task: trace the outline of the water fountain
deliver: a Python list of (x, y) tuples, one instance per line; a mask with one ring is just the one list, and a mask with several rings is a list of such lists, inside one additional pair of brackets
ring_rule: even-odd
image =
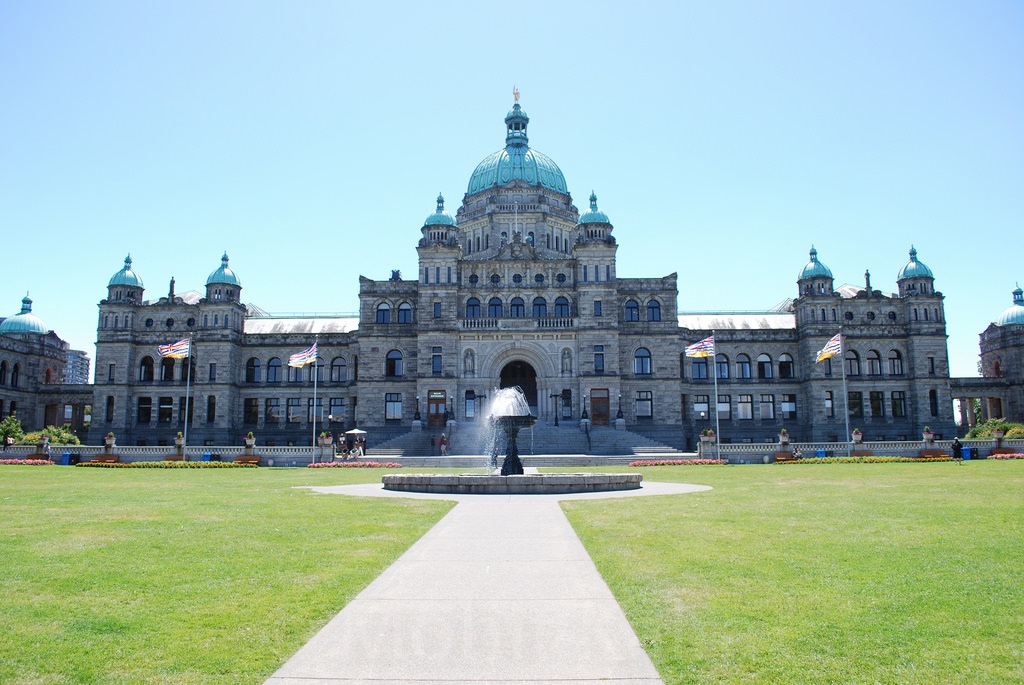
[(446, 475), (442, 474), (391, 474), (383, 476), (382, 482), (384, 489), (401, 491), (470, 494), (556, 494), (634, 489), (641, 488), (642, 475), (636, 473), (620, 474), (577, 473), (573, 474), (526, 474), (518, 453), (517, 436), (523, 428), (531, 428), (538, 419), (530, 413), (528, 404), (521, 388), (515, 387), (494, 390), (488, 420), (492, 427), (491, 444), (491, 468), (495, 467), (497, 451), (503, 437), (506, 447), (506, 455), (499, 473)]

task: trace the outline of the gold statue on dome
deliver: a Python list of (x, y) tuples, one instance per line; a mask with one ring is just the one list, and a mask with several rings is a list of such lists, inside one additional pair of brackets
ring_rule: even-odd
[(518, 103), (519, 101), (520, 94), (518, 90), (517, 86), (514, 85), (513, 90), (514, 99), (515, 103)]

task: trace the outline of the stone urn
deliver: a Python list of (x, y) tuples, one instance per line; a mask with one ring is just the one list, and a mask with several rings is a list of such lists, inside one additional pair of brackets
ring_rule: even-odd
[(320, 446), (325, 447), (333, 445), (333, 436), (329, 435), (325, 436), (319, 437), (318, 441)]
[(184, 437), (182, 436), (175, 436), (173, 440), (174, 440), (174, 445), (178, 448), (182, 448), (184, 445)]
[(255, 437), (246, 436), (244, 439), (244, 443), (245, 447), (249, 448), (253, 448), (255, 444)]
[(778, 436), (780, 446), (781, 445), (788, 445), (790, 441), (790, 437), (788, 433), (780, 433)]
[(997, 429), (992, 431), (993, 438), (998, 441), (1002, 440), (1005, 435), (1005, 431)]
[(861, 444), (863, 440), (863, 434), (859, 432), (855, 432), (851, 435), (853, 444)]
[(927, 432), (923, 432), (922, 436), (925, 443), (930, 444), (934, 443), (934, 433), (929, 431)]
[(104, 437), (104, 443), (107, 448), (112, 448), (116, 446), (116, 437), (113, 435), (108, 435)]

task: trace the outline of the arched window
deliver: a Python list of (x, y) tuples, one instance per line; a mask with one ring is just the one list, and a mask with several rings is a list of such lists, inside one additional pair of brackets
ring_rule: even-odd
[(826, 312), (825, 308), (821, 308), (820, 313), (821, 321), (824, 322), (826, 321)]
[(762, 353), (757, 358), (758, 379), (769, 379), (773, 378), (773, 369), (772, 360), (769, 355)]
[(143, 382), (152, 382), (154, 379), (154, 361), (152, 357), (147, 356), (140, 359), (139, 380)]
[(397, 350), (390, 350), (386, 356), (386, 360), (385, 375), (389, 377), (399, 377), (403, 376), (403, 356), (401, 352)]
[(337, 357), (332, 360), (331, 367), (331, 373), (330, 380), (333, 382), (347, 382), (347, 363), (345, 358), (341, 357)]
[(480, 318), (480, 301), (476, 297), (467, 299), (465, 314), (466, 318)]
[(377, 306), (376, 313), (376, 323), (381, 324), (389, 324), (391, 321), (391, 316), (390, 305), (387, 303), (382, 303)]
[(510, 317), (515, 318), (525, 318), (525, 303), (523, 299), (519, 297), (516, 297), (511, 300), (510, 307)]
[(398, 311), (398, 324), (409, 324), (413, 322), (412, 312), (412, 306), (408, 303), (400, 303)]
[(880, 353), (876, 350), (869, 350), (866, 357), (867, 364), (868, 368), (867, 373), (870, 376), (877, 376), (882, 374), (881, 358)]
[(625, 303), (624, 312), (624, 321), (639, 321), (639, 304), (634, 300), (629, 300)]
[(20, 364), (16, 362), (13, 366), (11, 376), (11, 387), (19, 387), (20, 383)]
[(175, 364), (175, 359), (171, 358), (164, 358), (161, 362), (161, 381), (169, 382), (174, 380)]
[(904, 368), (903, 357), (900, 351), (893, 349), (888, 353), (889, 367), (889, 373), (892, 375), (900, 376), (904, 375)]
[(717, 378), (722, 379), (729, 379), (729, 358), (724, 354), (718, 353), (720, 354), (716, 354), (715, 363), (715, 373), (717, 374)]
[(4, 385), (7, 383), (8, 367), (6, 360), (1, 362), (0, 363), (0, 385)]
[(494, 297), (489, 299), (488, 304), (488, 318), (501, 318), (503, 315), (503, 304), (500, 298)]
[(207, 402), (207, 414), (206, 419), (207, 423), (214, 423), (216, 418), (216, 396), (210, 395)]
[(860, 361), (858, 353), (853, 350), (848, 350), (845, 354), (846, 375), (851, 376), (860, 376)]
[(547, 315), (547, 306), (545, 298), (541, 297), (537, 297), (533, 300), (532, 307), (532, 314), (533, 318), (545, 318)]
[(783, 379), (791, 379), (795, 377), (795, 369), (793, 357), (786, 353), (780, 354), (778, 365), (779, 377)]
[(280, 383), (282, 379), (281, 371), (282, 367), (282, 363), (280, 359), (275, 357), (269, 360), (267, 366), (267, 374), (266, 379), (268, 383)]
[(53, 372), (51, 368), (46, 368), (44, 376), (44, 384), (52, 384)]
[(555, 301), (555, 317), (569, 317), (570, 315), (569, 300), (565, 297), (558, 297)]
[(661, 321), (661, 310), (660, 303), (656, 300), (651, 299), (647, 305), (647, 321)]
[(651, 355), (649, 349), (640, 347), (634, 352), (634, 373), (637, 375), (651, 375)]
[(752, 375), (752, 370), (750, 358), (747, 354), (738, 354), (736, 362), (736, 376), (740, 379), (750, 379)]
[(245, 370), (245, 382), (250, 383), (258, 383), (261, 379), (261, 367), (260, 360), (254, 357), (247, 360)]
[(535, 232), (531, 231), (527, 233), (526, 241), (531, 247), (535, 247)]

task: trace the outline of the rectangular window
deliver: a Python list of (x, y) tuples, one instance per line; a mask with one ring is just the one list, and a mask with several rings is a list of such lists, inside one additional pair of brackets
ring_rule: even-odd
[(824, 404), (825, 412), (827, 417), (832, 418), (835, 416), (833, 397), (833, 391), (825, 391)]
[(937, 417), (939, 413), (939, 409), (938, 396), (937, 390), (931, 389), (929, 392), (929, 401), (930, 413), (932, 417)]
[(848, 392), (848, 409), (850, 418), (863, 418), (864, 414), (863, 407), (863, 393), (858, 391)]
[(716, 406), (717, 416), (720, 420), (731, 420), (731, 395), (718, 395), (718, 401)]
[(450, 284), (452, 281), (452, 267), (448, 265), (447, 270), (447, 280), (446, 282)]
[[(114, 419), (114, 405), (115, 401), (113, 396), (109, 396), (106, 398), (105, 421), (110, 424)], [(16, 404), (13, 400), (10, 404), (9, 411), (11, 414), (15, 413)]]
[(315, 402), (313, 398), (307, 398), (307, 422), (313, 422), (322, 423), (324, 419), (323, 408), (323, 398), (316, 398)]
[(435, 283), (440, 283), (440, 267), (438, 266), (436, 267), (435, 268)]
[(402, 419), (402, 395), (399, 393), (386, 393), (385, 398), (385, 420), (397, 421)]
[(464, 418), (468, 420), (476, 418), (476, 398), (475, 391), (469, 390), (471, 391), (466, 391), (464, 401)]
[(442, 347), (432, 347), (432, 375), (437, 376), (442, 376)]
[(442, 313), (441, 306), (441, 302), (433, 302), (433, 318), (441, 318)]
[(706, 358), (697, 358), (692, 361), (692, 380), (706, 380), (708, 377), (708, 367)]
[(605, 368), (604, 345), (594, 345), (594, 372), (599, 375), (604, 374)]
[(780, 411), (781, 409), (781, 418), (784, 420), (794, 420), (797, 418), (796, 405), (796, 395), (792, 394), (783, 394), (781, 397)]
[(895, 391), (891, 393), (892, 413), (893, 417), (902, 418), (907, 417), (907, 406), (905, 392), (901, 391)]
[(151, 422), (152, 418), (152, 399), (147, 397), (139, 397), (137, 405), (137, 422), (141, 424), (147, 424)]
[(827, 358), (822, 362), (824, 370), (824, 375), (828, 376), (832, 376), (832, 362), (831, 358)]
[(216, 375), (217, 367), (216, 363), (209, 363), (209, 371), (208, 378), (209, 382), (216, 382)]
[(768, 394), (760, 394), (759, 410), (760, 420), (775, 420), (775, 400), (774, 395)]
[(582, 279), (584, 283), (588, 282), (588, 267), (587, 265), (583, 265), (582, 270), (583, 268), (582, 274), (583, 278)]
[(429, 284), (429, 267), (424, 267), (423, 279), (425, 284)]
[(928, 373), (931, 375), (935, 375), (936, 373), (935, 357), (928, 357)]
[(287, 423), (300, 423), (302, 419), (302, 402), (301, 398), (287, 398)]
[(869, 394), (869, 402), (870, 414), (872, 418), (879, 418), (884, 417), (884, 393), (880, 391), (871, 391)]
[(207, 401), (207, 414), (206, 419), (207, 423), (214, 423), (216, 419), (216, 396), (210, 395)]
[(244, 400), (243, 423), (250, 425), (254, 425), (258, 423), (259, 413), (259, 398), (247, 398)]
[(602, 300), (594, 300), (593, 312), (595, 317), (598, 317), (602, 316)]
[(269, 398), (265, 400), (265, 409), (264, 420), (266, 424), (275, 424), (280, 422), (281, 418), (280, 400), (276, 398)]
[(329, 413), (328, 420), (335, 422), (344, 422), (346, 419), (346, 398), (329, 398)]
[(653, 391), (637, 391), (635, 403), (636, 415), (637, 419), (650, 419), (653, 415)]
[(115, 364), (112, 363), (108, 365), (108, 382), (113, 383), (115, 380)]
[(159, 397), (158, 420), (161, 423), (171, 423), (173, 418), (173, 397)]
[(750, 394), (741, 394), (738, 399), (737, 412), (737, 418), (743, 420), (749, 420), (753, 419), (753, 396)]
[(185, 397), (179, 398), (178, 423), (181, 426), (187, 411), (188, 424), (192, 426), (194, 414), (194, 402), (186, 401)]
[(693, 405), (694, 417), (702, 421), (706, 420), (710, 420), (709, 403), (709, 395), (695, 395)]
[(605, 278), (606, 282), (611, 280), (610, 271), (610, 265), (606, 265), (605, 270)]

